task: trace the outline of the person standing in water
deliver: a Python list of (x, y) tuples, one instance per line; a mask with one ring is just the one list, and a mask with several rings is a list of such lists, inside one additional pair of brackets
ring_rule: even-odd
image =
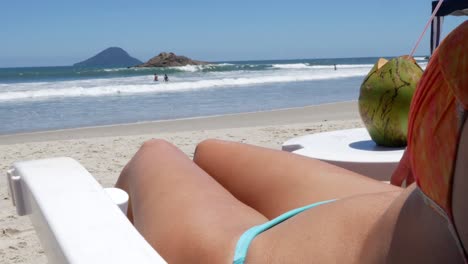
[(169, 79), (166, 73), (164, 76), (164, 81), (167, 82), (169, 81)]
[(154, 81), (158, 81), (158, 76), (155, 72), (154, 77)]

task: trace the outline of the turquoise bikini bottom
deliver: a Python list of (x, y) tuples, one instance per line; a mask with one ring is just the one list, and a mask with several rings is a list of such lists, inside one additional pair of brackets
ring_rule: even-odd
[(334, 200), (330, 200), (319, 202), (306, 206), (292, 210), (281, 215), (272, 220), (260, 225), (252, 227), (242, 234), (236, 246), (234, 258), (233, 264), (243, 264), (247, 255), (248, 248), (255, 237), (261, 233), (282, 222), (304, 211), (320, 205), (336, 201), (336, 199), (332, 199)]

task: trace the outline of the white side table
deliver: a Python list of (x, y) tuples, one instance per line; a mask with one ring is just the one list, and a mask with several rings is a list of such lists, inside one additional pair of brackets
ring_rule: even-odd
[(365, 128), (358, 128), (354, 129), (340, 130), (308, 135), (290, 139), (281, 146), (283, 150), (310, 157), (315, 158), (382, 181), (389, 181), (391, 176), (400, 160), (404, 152), (405, 148), (393, 148), (377, 146), (371, 139)]

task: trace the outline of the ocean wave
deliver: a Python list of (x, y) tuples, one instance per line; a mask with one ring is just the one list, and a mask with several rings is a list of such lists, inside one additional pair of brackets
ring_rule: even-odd
[(421, 62), (417, 63), (423, 70), (425, 70), (428, 64), (428, 62)]
[(238, 67), (243, 65), (237, 65), (226, 63), (223, 63), (219, 64), (214, 64), (198, 65), (194, 65), (178, 66), (161, 68), (159, 69), (165, 70), (163, 69), (168, 69), (172, 70), (176, 72), (202, 72), (217, 71), (234, 70), (238, 68)]
[[(334, 69), (335, 65), (335, 64), (329, 65), (313, 65), (306, 63), (297, 63), (295, 64), (274, 64), (270, 67), (277, 69), (292, 69), (296, 70), (303, 69)], [(336, 64), (336, 67), (342, 69), (365, 68), (371, 67), (374, 65), (370, 64)]]
[[(87, 68), (65, 67), (42, 67), (30, 68), (8, 69), (0, 69), (0, 84), (5, 83), (9, 84), (16, 83), (35, 83), (43, 81), (46, 82), (83, 80), (87, 79), (92, 80), (97, 80), (103, 78), (126, 78), (168, 74), (170, 76), (188, 74), (198, 75), (201, 73), (240, 72), (267, 72), (272, 70), (277, 71), (295, 71), (325, 69), (331, 69), (334, 67), (331, 61), (323, 64), (312, 62), (290, 62), (286, 63), (274, 62), (250, 61), (242, 63), (225, 63), (201, 65), (192, 65), (176, 67), (150, 68), (126, 68), (122, 67), (118, 68)], [(365, 67), (370, 65), (361, 64), (337, 64), (338, 69), (347, 69)]]
[[(151, 83), (146, 78), (143, 83), (140, 79), (135, 85), (127, 81), (122, 84), (111, 79), (107, 81), (104, 79), (95, 83), (95, 86), (89, 86), (89, 82), (55, 82), (53, 88), (46, 88), (31, 90), (18, 90), (14, 91), (0, 92), (0, 101), (27, 100), (47, 100), (53, 98), (86, 97), (95, 96), (121, 96), (129, 94), (154, 93), (175, 92), (193, 90), (224, 88), (239, 86), (245, 86), (269, 84), (280, 83), (309, 81), (318, 80), (335, 79), (362, 76), (367, 74), (370, 68), (363, 68), (361, 69), (320, 72), (314, 72), (308, 71), (297, 73), (274, 75), (269, 74), (255, 75), (247, 75), (240, 77), (240, 75), (228, 76), (222, 78), (202, 79), (197, 79), (190, 81), (185, 81), (181, 79), (167, 83)], [(24, 88), (28, 87), (32, 88), (32, 86), (25, 86)]]
[(271, 66), (272, 68), (281, 69), (305, 69), (310, 68), (310, 65), (306, 63), (296, 63), (294, 64), (274, 64)]
[(166, 68), (172, 69), (177, 71), (190, 72), (195, 72), (200, 71), (204, 68), (203, 67), (202, 65), (186, 65), (186, 66), (168, 67)]
[(107, 69), (102, 69), (102, 71), (107, 72), (114, 72), (125, 71), (129, 69), (127, 68), (111, 68)]
[[(337, 69), (347, 69), (366, 68), (370, 68), (374, 66), (371, 64), (336, 64)], [(335, 65), (314, 65), (309, 67), (316, 69), (334, 69)]]
[(417, 61), (426, 61), (427, 60), (426, 57), (415, 57), (413, 58)]

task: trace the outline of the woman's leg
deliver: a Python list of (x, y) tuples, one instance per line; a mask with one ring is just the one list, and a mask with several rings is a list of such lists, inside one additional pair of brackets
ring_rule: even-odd
[(116, 185), (129, 193), (131, 203), (130, 216), (135, 226), (150, 244), (170, 263), (220, 263), (231, 262), (237, 240), (244, 231), (267, 220), (264, 216), (239, 201), (174, 146), (162, 140), (152, 140), (144, 144), (124, 169)]
[(359, 194), (391, 191), (400, 190), (397, 187), (383, 183), (333, 165), (313, 159), (277, 150), (273, 150), (245, 144), (216, 140), (206, 140), (197, 146), (194, 161), (234, 195), (239, 200), (257, 210), (270, 219), (292, 209), (316, 202), (331, 199), (347, 197)]

